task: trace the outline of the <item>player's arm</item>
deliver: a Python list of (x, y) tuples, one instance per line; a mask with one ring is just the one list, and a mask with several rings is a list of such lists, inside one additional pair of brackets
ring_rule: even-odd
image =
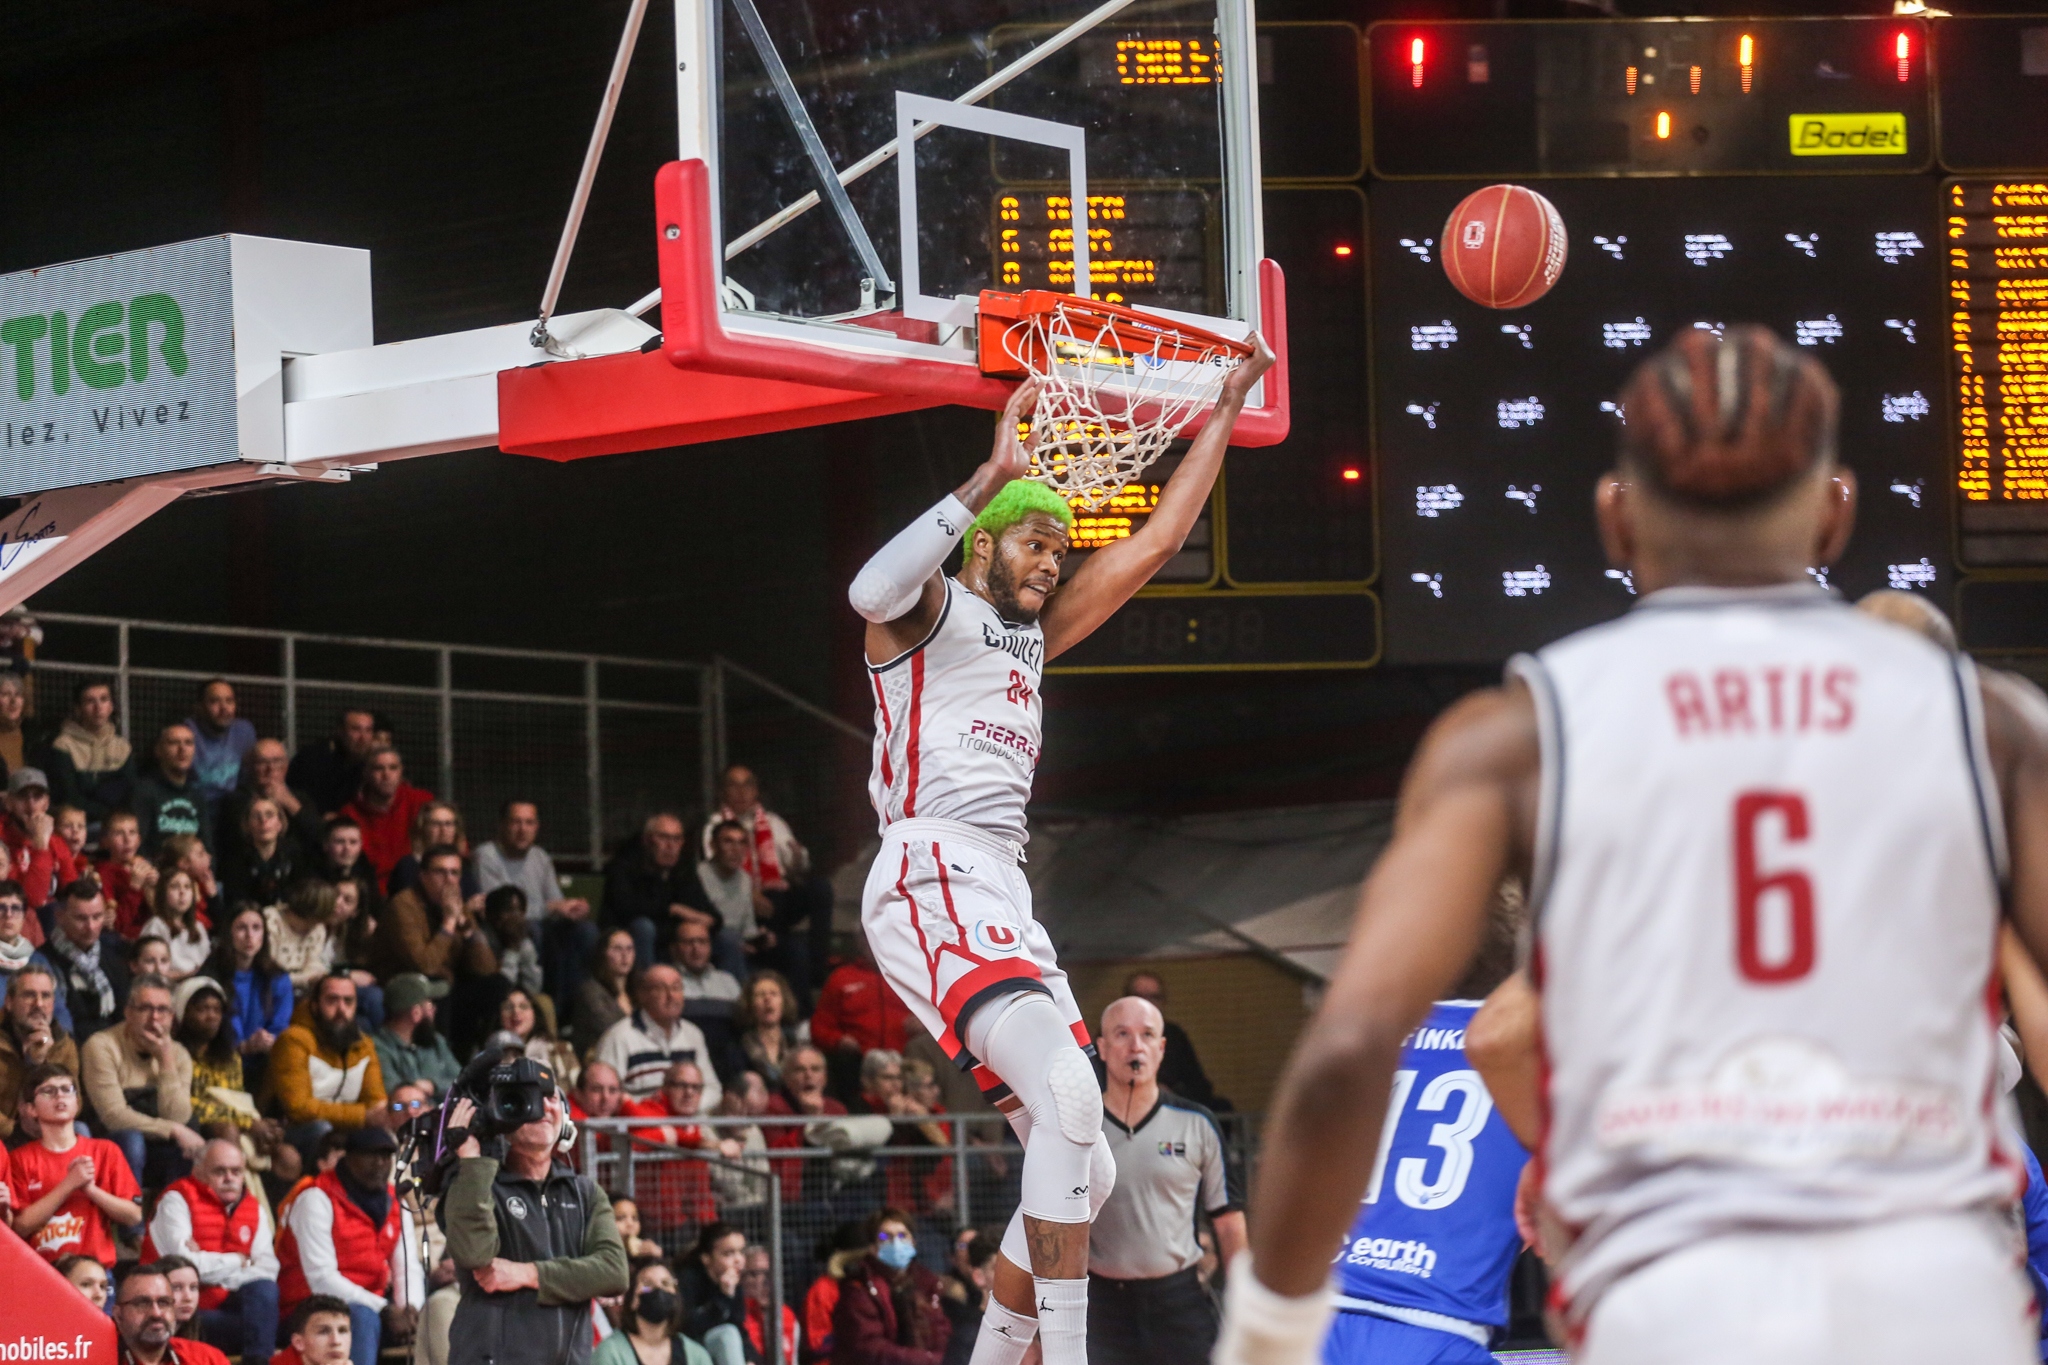
[(1273, 354), (1255, 332), (1247, 340), (1255, 347), (1252, 355), (1237, 366), (1225, 380), (1221, 396), (1182, 461), (1161, 492), (1159, 503), (1137, 533), (1095, 551), (1051, 599), (1041, 616), (1048, 660), (1085, 640), (1181, 549), (1208, 499), (1220, 469), (1232, 430), (1253, 384), (1273, 363)]
[(1271, 1109), (1253, 1209), (1252, 1267), (1258, 1283), (1240, 1294), (1238, 1273), (1231, 1276), (1233, 1322), (1218, 1361), (1286, 1365), (1313, 1352), (1322, 1327), (1317, 1292), (1370, 1176), (1402, 1042), (1465, 969), (1479, 944), (1503, 874), (1526, 866), (1540, 763), (1534, 708), (1525, 687), (1515, 684), (1464, 699), (1431, 727), (1406, 780), (1393, 838), (1368, 879), (1348, 943), (1318, 1012), (1295, 1047)]
[(1533, 785), (1540, 765), (1534, 709), (1526, 689), (1516, 685), (1467, 697), (1432, 725), (1405, 782), (1393, 837), (1366, 883), (1349, 941), (1317, 1013), (1296, 1044), (1272, 1107), (1262, 1156), (1251, 1241), (1259, 1280), (1283, 1294), (1302, 1296), (1320, 1285), (1370, 1175), (1401, 1043), (1467, 966), (1480, 941), (1501, 877), (1527, 858), (1524, 827), (1533, 823)]
[(2048, 1071), (2048, 981), (2009, 923), (2002, 926), (1999, 943), (1999, 957), (2001, 976), (2013, 1024), (2019, 1036), (2026, 1066), (2038, 1082)]
[(978, 514), (1005, 485), (1025, 472), (1029, 458), (1017, 436), (1019, 421), (1037, 397), (1038, 382), (1030, 379), (1017, 388), (997, 421), (991, 455), (960, 488), (911, 523), (868, 561), (848, 589), (849, 603), (867, 621), (866, 652), (871, 662), (886, 662), (915, 647), (931, 630), (943, 605), (945, 590), (940, 568)]
[(2008, 674), (1985, 670), (1981, 675), (1987, 743), (2004, 813), (2010, 864), (2008, 912), (2018, 935), (2036, 964), (2048, 964), (2048, 699), (2031, 683)]
[(1480, 1075), (1504, 1122), (1526, 1150), (1535, 1151), (1541, 1132), (1541, 1073), (1539, 1045), (1540, 1003), (1525, 973), (1517, 970), (1489, 995), (1466, 1029), (1464, 1053)]

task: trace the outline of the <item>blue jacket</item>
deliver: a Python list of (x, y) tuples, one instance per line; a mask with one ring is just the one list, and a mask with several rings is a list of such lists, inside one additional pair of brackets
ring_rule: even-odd
[(183, 722), (194, 734), (195, 754), (192, 775), (209, 807), (236, 788), (243, 760), (259, 738), (250, 720), (238, 717), (232, 722), (224, 735), (214, 739), (195, 718)]
[(231, 993), (227, 1023), (238, 1046), (259, 1029), (266, 1029), (275, 1037), (280, 1037), (290, 1025), (294, 1001), (292, 983), (288, 974), (281, 971), (266, 981), (257, 977), (253, 971), (235, 972), (230, 983)]

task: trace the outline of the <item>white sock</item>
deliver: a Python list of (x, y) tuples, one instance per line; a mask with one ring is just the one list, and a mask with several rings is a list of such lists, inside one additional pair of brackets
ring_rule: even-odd
[(1044, 1278), (1034, 1275), (1040, 1340), (1044, 1365), (1087, 1365), (1087, 1331), (1088, 1283), (1085, 1278), (1068, 1280)]
[(1019, 1365), (1038, 1332), (1038, 1319), (1016, 1314), (991, 1296), (980, 1326), (970, 1365)]

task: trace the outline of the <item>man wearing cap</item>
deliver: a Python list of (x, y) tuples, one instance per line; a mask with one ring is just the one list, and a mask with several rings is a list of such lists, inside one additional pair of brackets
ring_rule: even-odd
[(434, 981), (415, 971), (394, 975), (385, 986), (385, 1023), (371, 1034), (387, 1089), (413, 1082), (422, 1082), (435, 1094), (443, 1093), (462, 1071), (446, 1039), (435, 1026), (436, 1002), (448, 996), (452, 986), (447, 980)]
[(3, 813), (0, 817), (0, 842), (5, 844), (10, 860), (10, 876), (21, 884), (30, 914), (25, 927), (32, 942), (41, 945), (48, 926), (37, 915), (57, 889), (78, 876), (76, 853), (55, 830), (50, 810), (49, 780), (41, 769), (22, 766), (9, 775)]
[(403, 1208), (392, 1180), (397, 1144), (391, 1133), (382, 1127), (361, 1127), (350, 1133), (340, 1163), (315, 1178), (291, 1199), (277, 1247), (279, 1310), (288, 1317), (301, 1301), (315, 1294), (330, 1295), (348, 1304), (351, 1326), (352, 1365), (375, 1365), (386, 1328), (396, 1336), (409, 1336), (425, 1298), (424, 1273), (416, 1255), (417, 1237), (410, 1213)]

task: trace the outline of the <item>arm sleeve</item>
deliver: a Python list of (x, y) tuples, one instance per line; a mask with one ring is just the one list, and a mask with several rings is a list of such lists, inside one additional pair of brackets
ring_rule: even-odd
[(861, 617), (879, 625), (902, 617), (915, 606), (927, 582), (936, 573), (973, 521), (973, 514), (951, 493), (914, 521), (875, 554), (861, 570), (848, 590), (848, 600)]
[(445, 1195), (442, 1214), (448, 1254), (458, 1267), (472, 1271), (489, 1264), (500, 1252), (492, 1188), (500, 1163), (487, 1157), (459, 1158)]
[(325, 1191), (310, 1189), (303, 1192), (293, 1204), (290, 1220), (307, 1284), (312, 1293), (333, 1295), (348, 1303), (381, 1312), (388, 1300), (351, 1282), (341, 1273), (332, 1239), (333, 1208)]
[(587, 1225), (580, 1255), (537, 1262), (539, 1304), (543, 1306), (569, 1305), (624, 1292), (628, 1286), (625, 1248), (615, 1222), (610, 1200), (600, 1188), (592, 1188), (591, 1216)]

